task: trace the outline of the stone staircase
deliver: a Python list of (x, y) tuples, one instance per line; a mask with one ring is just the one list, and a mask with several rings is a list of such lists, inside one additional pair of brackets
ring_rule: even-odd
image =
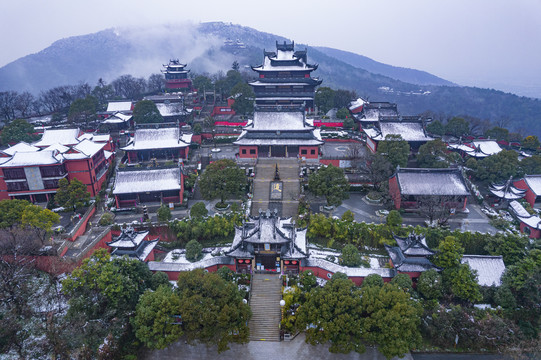
[(280, 341), (279, 328), (281, 317), (280, 299), (281, 301), (281, 283), (279, 274), (253, 274), (251, 286), (251, 297), (250, 304), (252, 312), (252, 317), (249, 322), (250, 334), (250, 341)]
[[(256, 167), (256, 176), (254, 180), (254, 193), (251, 211), (251, 216), (257, 216), (260, 208), (262, 211), (278, 209), (279, 216), (288, 217), (296, 215), (298, 210), (298, 202), (300, 194), (300, 181), (299, 177), (300, 167), (297, 159), (291, 158), (259, 158)], [(276, 163), (278, 165), (280, 180), (283, 184), (283, 196), (281, 201), (277, 200), (270, 200), (270, 183), (274, 180)]]

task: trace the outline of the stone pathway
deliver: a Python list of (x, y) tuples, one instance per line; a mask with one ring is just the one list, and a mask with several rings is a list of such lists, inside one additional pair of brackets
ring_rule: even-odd
[[(300, 181), (299, 176), (300, 168), (297, 159), (283, 158), (259, 158), (256, 167), (256, 176), (254, 179), (254, 193), (251, 211), (251, 216), (257, 216), (260, 209), (264, 211), (277, 209), (280, 216), (285, 217), (295, 216), (297, 214), (300, 192)], [(281, 201), (275, 200), (270, 200), (270, 190), (271, 182), (274, 180), (276, 165), (278, 165), (280, 180), (283, 184)]]

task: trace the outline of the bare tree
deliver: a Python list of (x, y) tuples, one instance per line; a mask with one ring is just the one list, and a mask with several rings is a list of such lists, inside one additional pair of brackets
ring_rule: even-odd
[(0, 92), (0, 114), (2, 118), (9, 121), (16, 118), (15, 110), (16, 112), (16, 102), (18, 94), (14, 91), (7, 91), (3, 92)]
[(373, 184), (375, 190), (379, 190), (382, 182), (387, 181), (393, 172), (393, 168), (391, 164), (386, 157), (378, 153), (374, 154), (370, 152), (365, 152), (365, 158), (366, 163), (365, 168), (371, 183)]
[(113, 81), (111, 85), (112, 85), (116, 95), (128, 99), (133, 100), (141, 98), (144, 92), (146, 87), (146, 83), (145, 79), (141, 78), (138, 79), (130, 75), (123, 75)]
[(351, 160), (352, 162), (352, 166), (357, 167), (358, 163), (366, 156), (364, 156), (365, 150), (362, 144), (358, 142), (351, 142), (353, 143), (349, 143), (346, 153), (347, 158)]
[(424, 195), (416, 197), (420, 214), (425, 216), (431, 224), (437, 223), (439, 225), (445, 225), (449, 219), (455, 212), (457, 207), (461, 206), (464, 197), (449, 195)]
[(15, 108), (17, 111), (19, 116), (23, 118), (30, 116), (32, 113), (35, 101), (36, 101), (34, 96), (30, 93), (28, 92), (24, 92), (20, 94), (17, 97), (15, 104)]
[(42, 105), (44, 109), (51, 113), (59, 112), (68, 108), (74, 99), (73, 91), (73, 87), (69, 86), (59, 86), (40, 93), (39, 101)]
[(164, 76), (161, 74), (151, 74), (148, 79), (147, 82), (148, 91), (152, 93), (159, 93), (162, 89), (164, 85)]

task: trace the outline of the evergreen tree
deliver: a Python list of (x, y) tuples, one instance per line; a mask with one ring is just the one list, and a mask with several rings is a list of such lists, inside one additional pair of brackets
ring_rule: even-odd
[(149, 100), (142, 100), (137, 102), (134, 108), (133, 113), (133, 118), (134, 122), (143, 124), (144, 123), (163, 123), (163, 118), (153, 101)]
[(407, 165), (410, 149), (409, 143), (402, 139), (401, 135), (387, 134), (384, 141), (379, 142), (377, 149), (377, 153), (386, 157), (391, 164), (394, 169), (398, 166), (402, 167), (406, 167)]
[(24, 119), (15, 119), (10, 123), (3, 128), (0, 137), (2, 144), (6, 145), (11, 144), (15, 144), (22, 141), (27, 142), (31, 142), (37, 139), (37, 137), (34, 133), (34, 126), (30, 124)]
[(205, 170), (200, 177), (199, 182), (201, 194), (207, 200), (219, 198), (222, 205), (227, 197), (234, 196), (239, 196), (244, 193), (247, 181), (244, 173), (233, 160), (223, 159), (214, 162), (207, 166)]
[(343, 169), (330, 165), (325, 167), (321, 167), (318, 171), (310, 175), (308, 181), (308, 189), (317, 196), (325, 196), (328, 206), (337, 206), (341, 204), (342, 200), (349, 198), (348, 190), (349, 192), (349, 183), (344, 174)]

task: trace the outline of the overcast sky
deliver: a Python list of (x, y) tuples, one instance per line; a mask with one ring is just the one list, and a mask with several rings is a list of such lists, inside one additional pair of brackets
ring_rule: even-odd
[(541, 0), (346, 0), (342, 1), (296, 0), (241, 1), (233, 0), (91, 0), (0, 0), (0, 67), (20, 57), (42, 50), (60, 38), (90, 33), (116, 26), (124, 26), (175, 23), (181, 21), (205, 22), (210, 21), (227, 21), (290, 38), (300, 43), (333, 47), (354, 52), (388, 64), (419, 69), (464, 85), (491, 86), (497, 88), (506, 86), (541, 87)]

